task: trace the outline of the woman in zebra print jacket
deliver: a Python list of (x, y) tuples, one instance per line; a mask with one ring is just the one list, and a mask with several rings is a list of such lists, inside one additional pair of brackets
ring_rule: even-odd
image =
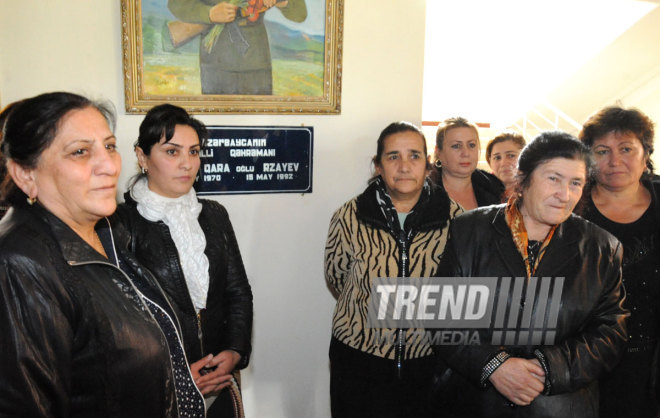
[(427, 178), (430, 168), (424, 136), (416, 126), (405, 122), (394, 122), (382, 131), (377, 144), (377, 153), (373, 160), (376, 174), (362, 194), (347, 202), (335, 212), (330, 223), (325, 255), (325, 274), (327, 282), (337, 297), (330, 350), (331, 372), (331, 405), (333, 417), (422, 417), (428, 415), (426, 404), (433, 371), (432, 351), (429, 342), (415, 329), (372, 328), (368, 326), (368, 309), (374, 297), (372, 287), (374, 278), (429, 277), (439, 261), (445, 247), (449, 220), (461, 212), (461, 208)]

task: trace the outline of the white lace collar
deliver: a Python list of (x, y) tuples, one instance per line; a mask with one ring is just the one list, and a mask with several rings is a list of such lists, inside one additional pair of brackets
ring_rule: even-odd
[[(148, 188), (148, 182), (146, 178), (140, 178), (130, 190), (131, 197), (137, 202), (137, 211), (146, 219), (153, 222), (163, 221), (169, 228), (171, 237), (178, 252), (179, 260), (192, 301), (197, 311), (205, 308), (209, 284), (209, 264), (208, 259), (204, 253), (206, 242), (205, 236), (199, 224), (198, 217), (202, 209), (202, 205), (198, 200), (193, 188), (186, 194), (177, 198), (170, 198), (159, 195)], [(158, 245), (158, 243), (151, 243), (151, 245)]]

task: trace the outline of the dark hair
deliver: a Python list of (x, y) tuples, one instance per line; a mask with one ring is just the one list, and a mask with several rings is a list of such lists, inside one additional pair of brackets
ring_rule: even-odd
[(515, 191), (521, 193), (529, 186), (532, 174), (537, 167), (546, 162), (553, 159), (560, 158), (584, 161), (586, 170), (585, 175), (587, 181), (591, 178), (595, 169), (595, 165), (589, 148), (581, 142), (575, 137), (567, 133), (559, 131), (548, 131), (540, 134), (525, 146), (519, 155), (518, 164), (518, 172), (516, 179)]
[[(4, 146), (0, 148), (0, 193), (2, 193), (3, 200), (6, 196), (2, 192), (5, 188), (9, 186), (8, 183), (12, 181), (10, 176), (8, 176), (7, 168), (6, 163), (4, 152), (2, 150)], [(16, 101), (6, 106), (0, 113), (0, 144), (3, 144), (4, 133), (6, 122), (11, 112), (22, 101)], [(2, 205), (4, 205), (4, 201), (2, 201)], [(4, 209), (6, 212), (6, 207)]]
[[(164, 138), (165, 142), (169, 142), (174, 136), (176, 125), (182, 125), (189, 126), (194, 129), (199, 139), (200, 148), (204, 148), (208, 137), (208, 132), (204, 124), (200, 121), (194, 118), (183, 108), (170, 104), (165, 103), (151, 108), (147, 113), (139, 128), (139, 135), (137, 140), (133, 146), (140, 147), (145, 155), (149, 156), (153, 146), (158, 143)], [(147, 175), (143, 173), (137, 173), (128, 184), (131, 186), (139, 179)]]
[(57, 134), (63, 119), (72, 111), (93, 108), (103, 115), (113, 133), (115, 129), (115, 119), (114, 108), (111, 103), (94, 101), (76, 94), (65, 92), (54, 92), (40, 95), (10, 104), (2, 113), (0, 117), (0, 123), (2, 127), (2, 169), (4, 176), (2, 183), (2, 198), (12, 205), (16, 204), (24, 200), (26, 196), (15, 184), (6, 170), (7, 161), (11, 160), (22, 167), (30, 169), (35, 168), (41, 155), (52, 143)]
[(176, 125), (183, 125), (192, 127), (196, 132), (200, 142), (201, 147), (205, 146), (208, 135), (208, 131), (203, 123), (189, 115), (185, 109), (171, 104), (162, 104), (154, 107), (148, 111), (139, 128), (139, 135), (135, 145), (141, 148), (145, 155), (149, 155), (153, 146), (161, 141), (164, 137), (166, 142), (170, 141), (174, 134)]
[(373, 166), (379, 166), (381, 163), (382, 155), (384, 151), (384, 144), (386, 139), (391, 135), (404, 132), (413, 132), (418, 134), (423, 142), (424, 152), (424, 157), (427, 162), (427, 169), (431, 168), (430, 164), (427, 157), (428, 154), (426, 140), (424, 135), (420, 128), (413, 124), (405, 121), (398, 121), (390, 124), (381, 132), (377, 142), (377, 153), (372, 159)]
[(618, 106), (610, 106), (602, 109), (588, 118), (579, 134), (580, 140), (589, 147), (593, 146), (594, 141), (612, 132), (619, 134), (622, 133), (630, 133), (636, 136), (641, 143), (647, 157), (647, 168), (652, 176), (654, 167), (650, 157), (654, 150), (654, 122), (646, 115), (637, 109), (633, 108), (625, 109)]
[(508, 141), (511, 141), (515, 144), (521, 149), (525, 147), (526, 142), (523, 136), (517, 133), (513, 132), (505, 132), (496, 136), (488, 142), (486, 149), (486, 160), (490, 165), (490, 161), (493, 149), (496, 144)]
[(457, 128), (465, 127), (466, 128), (471, 128), (475, 131), (478, 141), (479, 139), (479, 134), (477, 126), (473, 123), (462, 117), (453, 117), (445, 120), (439, 124), (436, 133), (436, 147), (441, 150), (443, 149), (444, 140), (447, 132), (452, 129)]

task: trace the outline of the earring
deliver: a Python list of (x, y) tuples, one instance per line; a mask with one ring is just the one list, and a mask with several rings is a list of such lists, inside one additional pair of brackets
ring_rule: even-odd
[(143, 174), (147, 174), (148, 170), (143, 167), (141, 167), (141, 173)]
[(33, 205), (37, 200), (37, 198), (36, 197), (32, 198), (34, 197), (27, 197), (27, 202), (29, 205)]
[(434, 166), (437, 168), (441, 168), (442, 166), (442, 164), (440, 160), (436, 160), (434, 163)]

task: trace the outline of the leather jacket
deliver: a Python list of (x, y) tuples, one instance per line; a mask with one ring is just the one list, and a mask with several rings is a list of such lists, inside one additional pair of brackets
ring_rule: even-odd
[[(502, 203), (505, 191), (505, 187), (501, 181), (496, 176), (481, 169), (475, 169), (471, 176), (471, 180), (474, 193), (478, 206), (479, 207)], [(442, 167), (436, 167), (433, 173), (432, 179), (444, 190), (444, 187), (442, 181)]]
[[(598, 400), (597, 379), (614, 367), (623, 351), (627, 340), (624, 321), (628, 313), (622, 306), (624, 294), (621, 282), (621, 268), (622, 250), (620, 243), (609, 233), (574, 214), (558, 226), (535, 273), (535, 277), (564, 277), (554, 345), (526, 346), (506, 346), (490, 345), (492, 330), (482, 330), (481, 345), (441, 346), (434, 347), (445, 369), (441, 381), (445, 395), (452, 399), (454, 412), (459, 416), (584, 417), (596, 417)], [(450, 236), (438, 273), (438, 277), (526, 277), (525, 264), (513, 241), (512, 235), (505, 219), (505, 205), (498, 205), (474, 210), (456, 218), (450, 227)], [(503, 350), (516, 357), (535, 358), (533, 352), (538, 349), (544, 355), (548, 369), (546, 389), (548, 393), (539, 395), (529, 406), (522, 407), (514, 406), (488, 383), (484, 389), (480, 383), (481, 373), (487, 363), (499, 352)], [(534, 316), (540, 303), (535, 299)], [(515, 330), (526, 330), (518, 326)]]
[[(9, 210), (0, 225), (0, 416), (61, 417), (178, 417), (170, 358), (166, 340), (158, 325), (136, 296), (131, 279), (88, 245), (63, 222), (38, 204), (31, 206), (24, 204)], [(139, 266), (132, 255), (121, 252), (139, 279), (156, 288), (157, 284), (151, 275)], [(120, 231), (112, 231), (115, 242), (120, 243), (126, 238)], [(108, 220), (101, 219), (97, 228), (109, 228)]]
[(210, 353), (215, 355), (224, 350), (234, 350), (242, 356), (236, 368), (241, 369), (247, 366), (251, 352), (252, 304), (252, 294), (233, 229), (225, 208), (217, 202), (209, 200), (200, 200), (203, 207), (198, 219), (207, 241), (205, 253), (209, 261), (209, 287), (206, 308), (197, 315), (190, 297), (176, 247), (166, 224), (162, 222), (152, 222), (142, 217), (137, 210), (137, 205), (128, 192), (124, 195), (126, 201), (118, 207), (116, 215), (131, 233), (130, 247), (141, 264), (148, 268), (154, 275), (170, 299), (181, 326), (188, 361), (193, 362)]

